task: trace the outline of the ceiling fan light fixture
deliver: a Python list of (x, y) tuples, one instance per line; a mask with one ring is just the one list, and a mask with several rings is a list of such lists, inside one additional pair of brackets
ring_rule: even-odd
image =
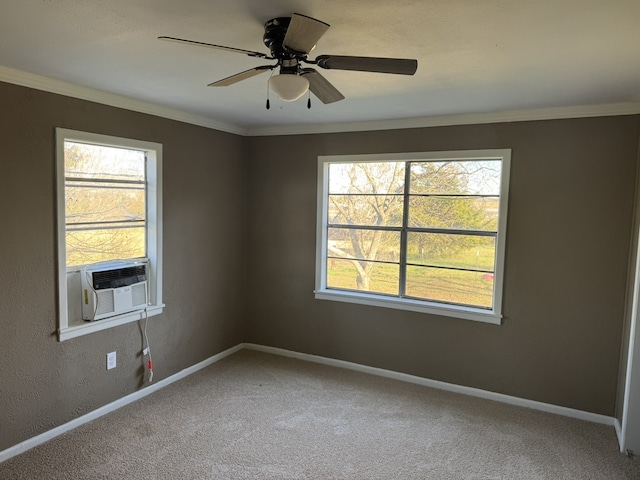
[(292, 102), (302, 97), (309, 90), (309, 81), (305, 77), (293, 74), (280, 74), (274, 75), (269, 79), (269, 87), (278, 97), (287, 102)]

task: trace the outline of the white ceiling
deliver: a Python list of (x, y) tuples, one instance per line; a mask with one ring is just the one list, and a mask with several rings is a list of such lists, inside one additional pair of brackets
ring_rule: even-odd
[[(0, 80), (32, 74), (126, 97), (215, 122), (247, 132), (278, 128), (311, 127), (347, 122), (367, 122), (461, 114), (617, 104), (640, 105), (640, 0), (216, 0), (0, 0)], [(306, 98), (288, 104), (271, 95), (272, 109), (265, 110), (268, 72), (228, 87), (206, 87), (208, 83), (268, 62), (230, 52), (159, 41), (156, 37), (164, 35), (270, 53), (262, 42), (263, 23), (272, 17), (287, 16), (295, 12), (317, 18), (332, 25), (310, 57), (322, 54), (418, 58), (417, 75), (407, 76), (317, 69), (345, 95), (347, 99), (327, 106), (312, 97), (312, 110), (306, 109)]]

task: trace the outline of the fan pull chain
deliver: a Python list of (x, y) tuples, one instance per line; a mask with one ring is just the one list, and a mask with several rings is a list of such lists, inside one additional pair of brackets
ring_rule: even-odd
[(267, 92), (266, 109), (269, 110), (270, 108), (270, 100), (269, 98), (270, 94), (269, 81), (271, 77), (273, 74), (273, 70), (272, 70), (268, 80), (267, 81)]
[(311, 105), (310, 90), (309, 92), (308, 100), (307, 104), (307, 108), (310, 109), (311, 109)]

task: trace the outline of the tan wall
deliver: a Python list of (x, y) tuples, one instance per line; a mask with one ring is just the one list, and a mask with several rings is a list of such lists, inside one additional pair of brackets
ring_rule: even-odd
[[(246, 341), (315, 354), (611, 416), (615, 407), (633, 203), (640, 116), (618, 117), (416, 129), (409, 130), (278, 137), (250, 138), (248, 241), (250, 274), (246, 284), (252, 300), (248, 311)], [(498, 326), (438, 316), (314, 299), (317, 155), (477, 149), (512, 148), (512, 157), (506, 256), (503, 325)]]
[[(55, 126), (156, 142), (164, 144), (164, 286), (165, 314), (151, 319), (149, 331), (157, 381), (245, 340), (335, 358), (607, 415), (614, 415), (623, 317), (640, 118), (636, 116), (285, 137), (245, 138), (129, 111), (0, 83), (0, 133), (3, 149), (0, 166), (0, 451), (140, 389), (142, 362), (137, 356), (142, 344), (139, 326), (132, 324), (60, 343), (56, 340)], [(496, 326), (449, 318), (314, 299), (316, 190), (317, 155), (346, 154), (511, 147), (512, 160), (503, 326)], [(117, 350), (118, 369), (105, 371), (105, 354)]]
[[(143, 362), (138, 356), (142, 343), (139, 325), (131, 324), (59, 343), (55, 335), (57, 325), (55, 195), (55, 126), (162, 143), (164, 147), (164, 288), (165, 314), (150, 318), (148, 331), (154, 360), (155, 382), (243, 341), (240, 293), (244, 268), (246, 143), (242, 137), (137, 113), (11, 85), (0, 83), (0, 144), (2, 148), (0, 172), (0, 451), (140, 389)], [(106, 372), (105, 355), (116, 350), (118, 367)]]

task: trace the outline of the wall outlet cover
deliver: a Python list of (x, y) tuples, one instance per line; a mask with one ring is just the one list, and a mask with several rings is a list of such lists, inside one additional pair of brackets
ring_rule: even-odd
[(112, 352), (107, 354), (107, 371), (116, 367), (116, 352)]

